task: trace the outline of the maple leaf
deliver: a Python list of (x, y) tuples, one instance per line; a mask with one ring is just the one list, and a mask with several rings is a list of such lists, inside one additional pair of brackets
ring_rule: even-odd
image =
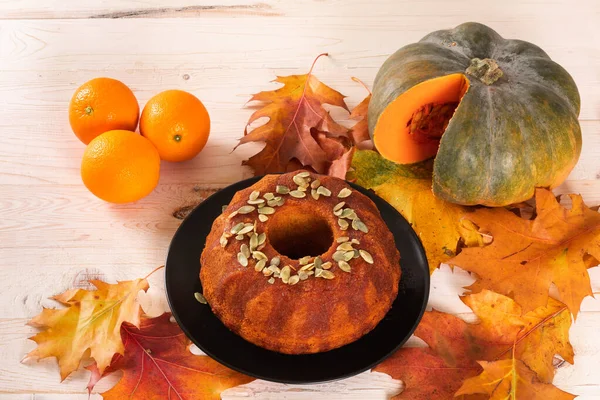
[(460, 218), (469, 208), (446, 202), (434, 196), (431, 187), (431, 160), (421, 163), (409, 165), (400, 165), (385, 159), (374, 151), (360, 150), (354, 154), (352, 165), (355, 171), (356, 183), (368, 189), (372, 189), (381, 197), (387, 201), (407, 219), (421, 240), (426, 253), (431, 273), (442, 263), (447, 261), (456, 254), (459, 240), (463, 231), (460, 225)]
[(124, 322), (139, 326), (141, 309), (136, 297), (140, 290), (146, 291), (149, 286), (146, 279), (136, 279), (136, 280), (119, 282), (115, 284), (109, 284), (99, 280), (90, 281), (98, 290), (72, 289), (52, 298), (67, 307), (62, 309), (45, 309), (27, 324), (44, 330), (30, 338), (38, 344), (25, 358), (36, 358), (57, 357), (62, 381), (72, 372), (77, 370), (82, 359), (88, 350), (98, 365), (98, 370), (103, 371), (110, 363), (115, 353), (122, 354), (124, 349), (119, 329)]
[(550, 298), (547, 305), (535, 309), (523, 315), (522, 308), (511, 298), (484, 289), (482, 292), (465, 296), (462, 300), (477, 315), (479, 322), (476, 326), (476, 332), (477, 336), (488, 335), (494, 337), (502, 337), (506, 348), (499, 352), (495, 349), (487, 360), (495, 360), (512, 356), (510, 351), (514, 346), (514, 354), (536, 373), (543, 382), (551, 383), (554, 377), (555, 371), (553, 364), (554, 355), (558, 354), (566, 361), (573, 364), (574, 351), (569, 341), (569, 330), (571, 326), (571, 317), (566, 305), (554, 299)]
[(369, 94), (351, 111), (349, 118), (357, 121), (354, 126), (350, 129), (350, 133), (349, 135), (355, 145), (362, 150), (373, 150), (373, 143), (371, 140), (368, 128), (368, 121), (367, 117), (368, 113), (368, 108), (371, 98), (371, 93), (367, 86), (362, 81), (357, 78), (353, 77), (352, 80), (361, 84), (366, 89)]
[[(335, 122), (322, 104), (327, 104), (343, 108), (348, 111), (343, 95), (318, 80), (312, 73), (314, 65), (318, 58), (328, 54), (324, 53), (316, 58), (308, 74), (277, 77), (275, 81), (285, 85), (277, 90), (261, 92), (252, 96), (251, 101), (260, 101), (266, 104), (251, 115), (243, 135), (237, 146), (251, 142), (264, 142), (265, 146), (261, 151), (242, 163), (253, 168), (256, 176), (268, 173), (285, 172), (291, 160), (296, 159), (304, 166), (310, 167), (319, 173), (326, 174), (332, 160), (311, 134), (312, 128), (326, 133), (330, 136), (345, 137), (349, 130)], [(267, 123), (248, 132), (248, 126), (263, 116), (270, 119)]]
[(171, 314), (166, 313), (158, 317), (142, 319), (139, 329), (129, 324), (122, 324), (121, 333), (125, 348), (124, 356), (117, 355), (109, 368), (102, 375), (95, 365), (88, 367), (91, 372), (90, 382), (87, 387), (90, 392), (101, 378), (114, 371), (123, 370), (123, 376), (113, 388), (102, 394), (104, 400), (115, 400), (128, 399), (132, 400), (171, 399), (201, 399), (205, 400), (220, 399), (221, 392), (229, 388), (250, 382), (254, 379), (225, 367), (207, 356), (198, 356), (190, 353), (190, 342), (177, 324), (170, 322)]
[(426, 348), (402, 348), (373, 370), (389, 374), (394, 378), (402, 380), (405, 384), (405, 390), (394, 399), (424, 399), (439, 400), (452, 398), (465, 379), (477, 376), (482, 370), (479, 361), (501, 361), (515, 357), (527, 367), (541, 375), (546, 382), (551, 382), (554, 374), (552, 363), (555, 354), (559, 354), (572, 364), (573, 360), (573, 350), (568, 340), (568, 331), (571, 323), (570, 316), (565, 305), (554, 300), (546, 307), (542, 307), (523, 315), (520, 306), (508, 297), (489, 291), (465, 296), (463, 300), (479, 318), (479, 323), (467, 323), (456, 316), (436, 311), (426, 312), (415, 332), (415, 336), (420, 338), (430, 347)]
[(540, 382), (534, 372), (527, 367), (523, 362), (514, 358), (492, 362), (481, 361), (479, 363), (484, 370), (480, 375), (466, 380), (456, 394), (457, 396), (476, 393), (483, 393), (489, 395), (490, 400), (524, 399), (531, 400), (570, 400), (575, 398), (575, 396), (565, 392), (550, 384)]
[[(468, 288), (475, 292), (486, 288), (511, 297), (527, 311), (548, 304), (549, 288), (552, 282), (557, 286), (561, 300), (576, 317), (583, 299), (592, 293), (587, 267), (597, 263), (600, 258), (600, 213), (586, 207), (580, 195), (570, 195), (572, 206), (570, 210), (561, 206), (550, 191), (543, 189), (536, 189), (536, 208), (537, 216), (531, 220), (525, 220), (502, 208), (490, 209), (482, 208), (465, 216), (484, 232), (488, 232), (493, 237), (493, 241), (489, 246), (465, 249), (448, 263), (478, 274), (478, 281)], [(596, 262), (590, 262), (590, 255)]]

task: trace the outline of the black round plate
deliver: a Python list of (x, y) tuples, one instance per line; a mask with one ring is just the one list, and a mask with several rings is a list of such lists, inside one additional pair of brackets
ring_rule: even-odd
[(202, 291), (199, 275), (200, 267), (200, 256), (213, 222), (222, 212), (222, 206), (228, 204), (236, 192), (246, 188), (257, 182), (261, 177), (255, 177), (234, 184), (214, 194), (194, 209), (182, 223), (172, 239), (166, 262), (166, 289), (169, 303), (174, 317), (187, 336), (205, 353), (228, 367), (256, 378), (283, 383), (308, 383), (335, 380), (355, 375), (371, 368), (393, 353), (411, 336), (422, 316), (428, 299), (430, 278), (426, 257), (419, 239), (406, 220), (388, 203), (371, 192), (355, 184), (350, 185), (373, 200), (393, 235), (401, 256), (402, 272), (398, 295), (391, 309), (380, 323), (369, 333), (353, 343), (331, 351), (307, 355), (287, 355), (264, 349), (248, 342), (225, 327), (208, 306), (197, 302), (193, 293)]

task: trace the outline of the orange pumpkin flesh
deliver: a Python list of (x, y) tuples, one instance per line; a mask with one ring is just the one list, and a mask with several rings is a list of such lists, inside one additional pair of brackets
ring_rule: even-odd
[(381, 115), (373, 135), (375, 146), (384, 157), (399, 164), (411, 164), (431, 158), (437, 154), (440, 139), (454, 111), (469, 87), (469, 83), (463, 74), (457, 73), (428, 80), (416, 85), (402, 94), (391, 103)]

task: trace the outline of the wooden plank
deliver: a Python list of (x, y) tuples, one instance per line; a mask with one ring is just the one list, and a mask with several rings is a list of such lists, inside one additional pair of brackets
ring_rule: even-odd
[[(431, 30), (453, 26), (470, 19), (477, 19), (475, 15), (460, 15), (455, 12), (433, 16), (428, 13), (420, 15), (404, 15), (393, 18), (379, 18), (376, 23), (361, 16), (323, 16), (314, 10), (314, 18), (299, 17), (205, 18), (178, 19), (88, 20), (19, 20), (3, 21), (0, 31), (0, 61), (3, 71), (29, 71), (33, 80), (36, 73), (43, 74), (48, 71), (62, 71), (65, 82), (71, 82), (70, 77), (74, 70), (86, 70), (95, 72), (92, 76), (100, 74), (137, 74), (148, 71), (144, 81), (159, 83), (164, 87), (160, 73), (164, 70), (175, 70), (181, 76), (192, 68), (202, 69), (214, 86), (221, 89), (218, 99), (232, 101), (239, 92), (226, 95), (228, 86), (243, 84), (245, 79), (231, 81), (224, 86), (210, 77), (210, 69), (241, 70), (244, 77), (253, 76), (256, 70), (274, 69), (281, 73), (288, 71), (304, 72), (316, 54), (326, 51), (332, 55), (331, 64), (324, 64), (319, 68), (336, 68), (335, 73), (363, 68), (371, 69), (366, 77), (372, 79), (386, 57), (403, 45), (416, 41)], [(596, 107), (600, 84), (594, 72), (600, 67), (596, 42), (579, 40), (583, 37), (592, 37), (593, 15), (584, 9), (581, 19), (565, 19), (556, 15), (544, 22), (545, 30), (520, 20), (481, 19), (502, 31), (507, 36), (517, 37), (534, 42), (542, 47), (571, 73), (582, 91), (583, 106), (581, 118), (585, 120), (600, 119), (600, 108)], [(559, 22), (564, 29), (552, 29)], [(209, 102), (216, 98), (201, 96)]]

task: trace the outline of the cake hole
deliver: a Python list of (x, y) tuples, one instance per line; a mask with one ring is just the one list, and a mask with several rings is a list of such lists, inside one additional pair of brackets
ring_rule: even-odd
[(307, 256), (317, 256), (323, 254), (330, 248), (333, 243), (333, 233), (328, 223), (325, 219), (318, 215), (306, 213), (294, 208), (287, 208), (289, 209), (278, 210), (270, 219), (267, 233), (269, 241), (275, 250), (281, 254), (293, 259), (297, 259)]

